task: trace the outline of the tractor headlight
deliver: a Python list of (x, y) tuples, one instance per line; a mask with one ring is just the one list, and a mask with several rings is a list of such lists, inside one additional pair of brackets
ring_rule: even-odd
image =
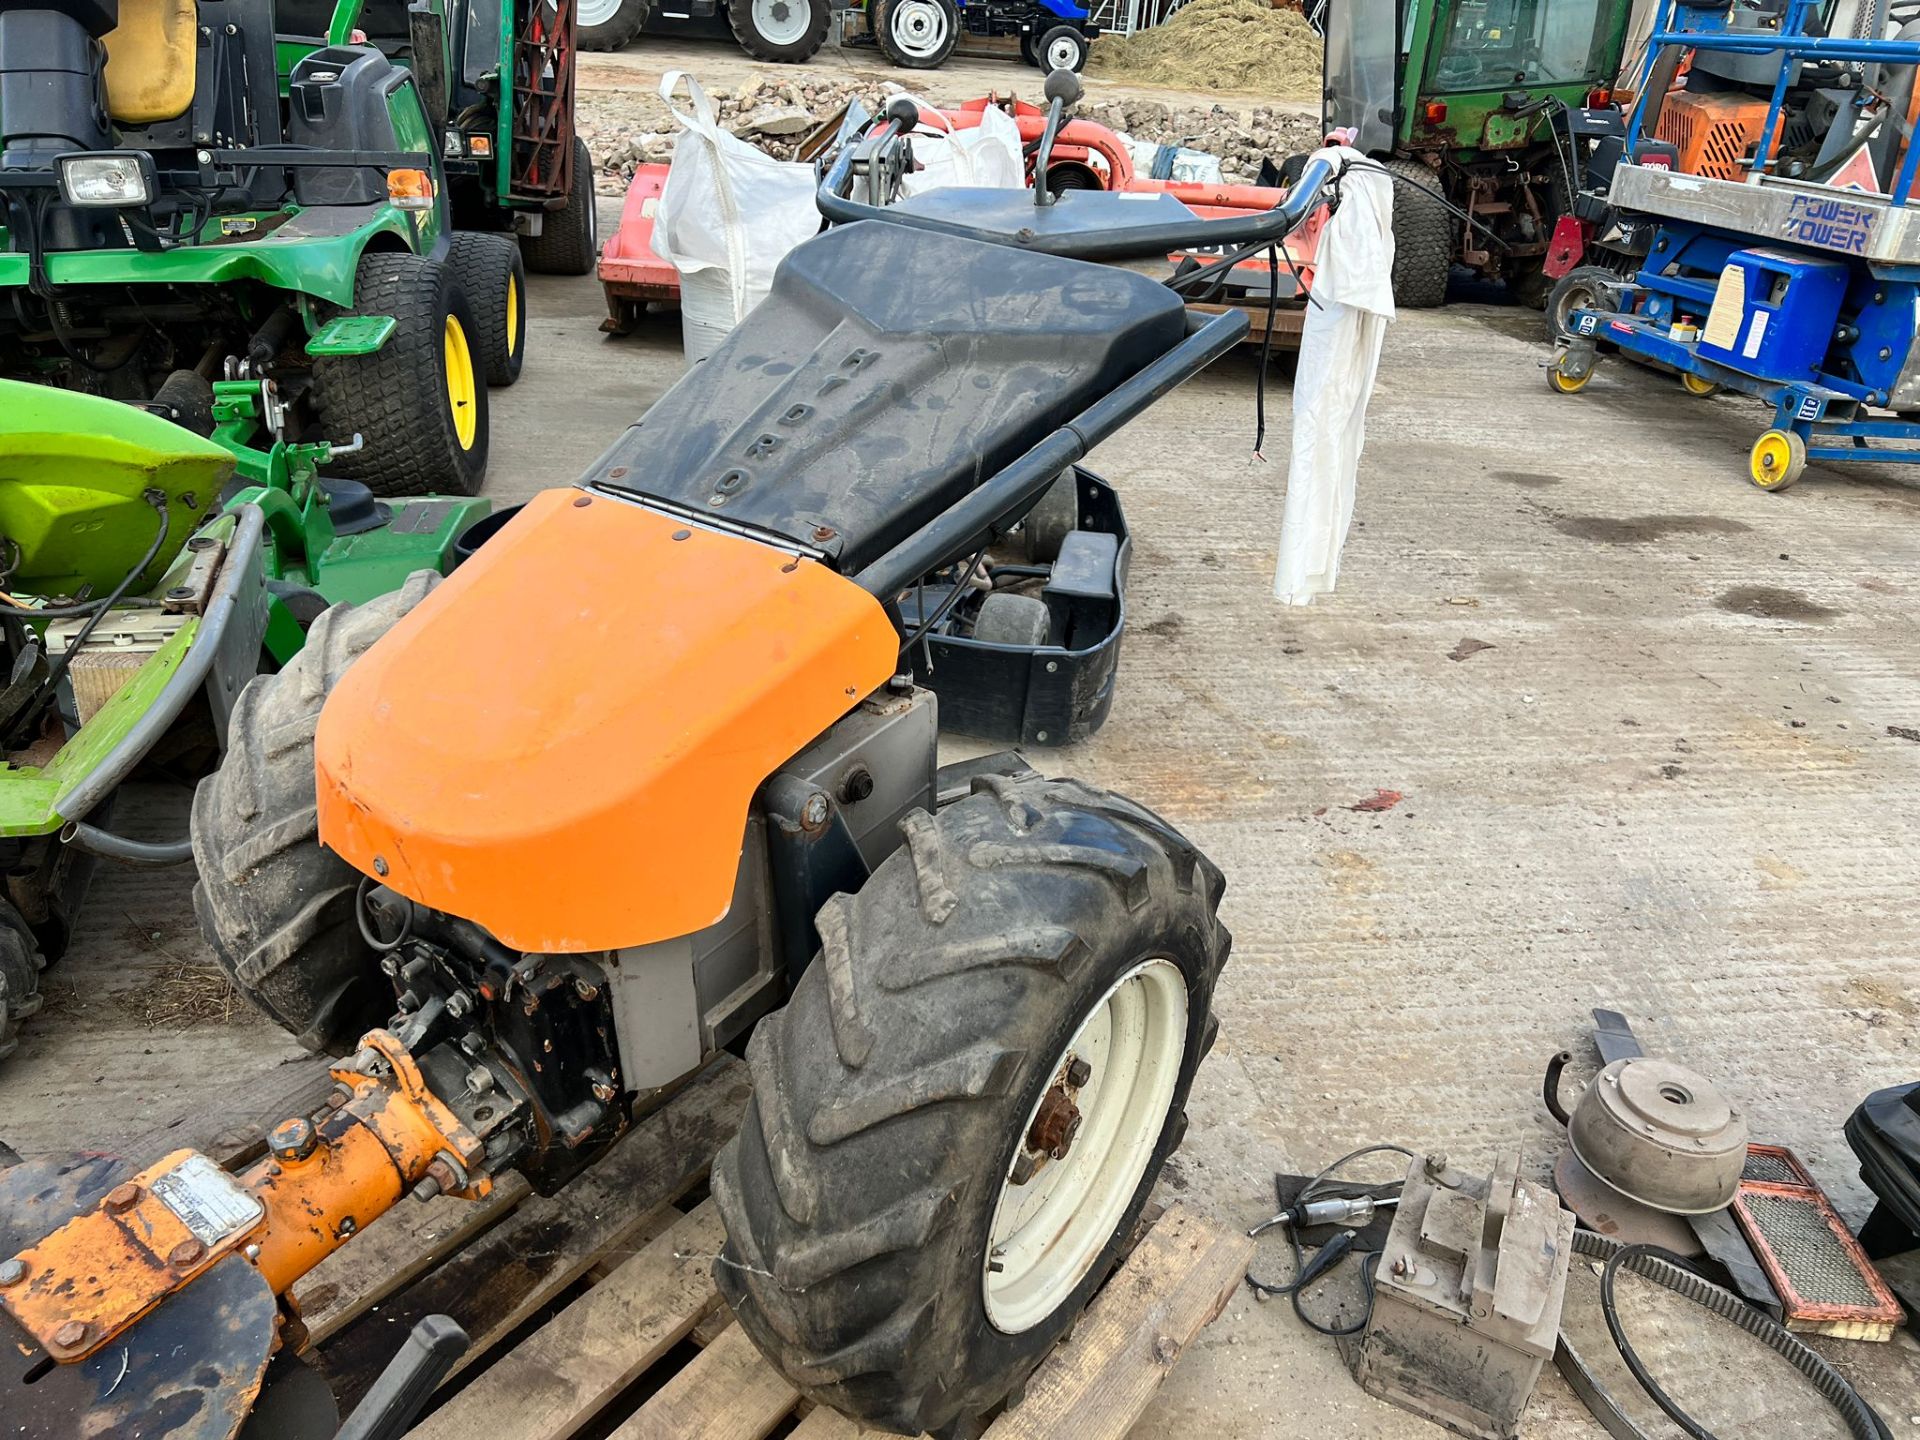
[(58, 157), (57, 164), (62, 197), (69, 205), (120, 208), (147, 204), (153, 197), (155, 187), (152, 158), (146, 153), (137, 151), (71, 154)]

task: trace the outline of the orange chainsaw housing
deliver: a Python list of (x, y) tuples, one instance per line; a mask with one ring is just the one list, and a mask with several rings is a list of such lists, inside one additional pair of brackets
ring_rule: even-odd
[(573, 488), (542, 493), (349, 669), (323, 708), (316, 735), (319, 836), (348, 862), (419, 904), (476, 922), (518, 951), (560, 953), (625, 948), (693, 932), (720, 920), (729, 907), (752, 795), (764, 779), (896, 671), (899, 637), (877, 599), (816, 561), (753, 540), (688, 525), (637, 504)]

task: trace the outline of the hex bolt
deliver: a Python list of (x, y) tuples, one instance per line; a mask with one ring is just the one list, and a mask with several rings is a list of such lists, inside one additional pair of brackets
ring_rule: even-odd
[(1435, 1151), (1427, 1154), (1424, 1160), (1424, 1171), (1430, 1177), (1438, 1178), (1443, 1175), (1448, 1165), (1448, 1155), (1444, 1152)]
[(803, 808), (802, 821), (808, 828), (816, 828), (825, 825), (829, 814), (829, 801), (824, 793), (816, 792), (808, 798)]
[(389, 871), (388, 863), (383, 856), (375, 855), (373, 862), (373, 867), (377, 876), (385, 877)]
[(70, 1320), (58, 1326), (53, 1336), (53, 1343), (61, 1349), (70, 1351), (82, 1348), (86, 1343), (90, 1334), (90, 1327), (87, 1322), (79, 1320)]
[(1023, 1186), (1031, 1180), (1038, 1167), (1037, 1158), (1029, 1151), (1023, 1150), (1016, 1159), (1009, 1177), (1014, 1186)]
[(116, 1214), (123, 1213), (132, 1208), (141, 1199), (142, 1189), (137, 1183), (129, 1181), (119, 1184), (109, 1191), (103, 1202), (103, 1208), (110, 1213)]
[(474, 1066), (468, 1073), (465, 1079), (465, 1087), (469, 1094), (476, 1096), (484, 1095), (494, 1088), (495, 1081), (491, 1071), (484, 1066)]
[(456, 1019), (462, 1018), (473, 1009), (473, 1000), (464, 990), (455, 990), (448, 997), (446, 1003), (447, 1014)]
[(176, 1269), (189, 1269), (198, 1264), (206, 1255), (206, 1246), (195, 1237), (180, 1242), (172, 1248), (168, 1256), (168, 1263)]
[(0, 1263), (0, 1287), (9, 1287), (18, 1284), (24, 1280), (28, 1273), (28, 1266), (23, 1262), (15, 1257)]
[(319, 1141), (318, 1133), (311, 1121), (303, 1117), (295, 1117), (279, 1122), (268, 1135), (268, 1147), (273, 1156), (284, 1163), (299, 1162), (314, 1153)]
[(1079, 1057), (1071, 1057), (1067, 1065), (1065, 1078), (1068, 1085), (1077, 1088), (1085, 1086), (1091, 1078), (1092, 1070), (1090, 1063)]

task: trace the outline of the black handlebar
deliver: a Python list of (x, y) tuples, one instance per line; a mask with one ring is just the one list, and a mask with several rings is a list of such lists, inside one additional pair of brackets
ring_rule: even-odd
[[(1311, 159), (1282, 203), (1270, 210), (1211, 220), (1152, 221), (1079, 228), (1062, 225), (1025, 225), (1013, 230), (1001, 230), (895, 206), (874, 205), (852, 200), (842, 193), (851, 175), (854, 146), (846, 145), (822, 175), (816, 194), (817, 207), (829, 222), (839, 224), (870, 220), (990, 243), (1009, 245), (1035, 252), (1091, 260), (1108, 260), (1163, 255), (1174, 251), (1215, 246), (1229, 247), (1279, 241), (1301, 224), (1320, 203), (1322, 189), (1336, 171), (1326, 160)], [(882, 120), (868, 138), (881, 140), (900, 130), (892, 120)], [(1065, 210), (1084, 201), (1095, 203), (1107, 192), (1077, 191)], [(1042, 140), (1042, 156), (1057, 125), (1052, 113)], [(1036, 170), (1036, 181), (1044, 187), (1044, 171)]]

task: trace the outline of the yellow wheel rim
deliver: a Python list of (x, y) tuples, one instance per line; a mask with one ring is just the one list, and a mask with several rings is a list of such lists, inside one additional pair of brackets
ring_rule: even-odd
[(506, 341), (507, 352), (510, 357), (516, 351), (520, 325), (520, 299), (517, 278), (510, 273), (508, 282), (506, 312)]
[(472, 449), (477, 429), (476, 385), (473, 363), (464, 329), (451, 313), (445, 318), (443, 336), (445, 379), (449, 405), (457, 440), (462, 450)]
[(1591, 373), (1576, 378), (1563, 373), (1556, 365), (1550, 367), (1548, 373), (1549, 383), (1552, 389), (1562, 394), (1574, 394), (1581, 390), (1591, 377)]
[(1780, 430), (1769, 430), (1761, 435), (1750, 452), (1750, 476), (1754, 484), (1768, 490), (1782, 488), (1796, 480), (1804, 461), (1797, 453), (1792, 436)]
[(1692, 395), (1705, 397), (1716, 393), (1720, 387), (1718, 382), (1687, 372), (1681, 372), (1680, 377), (1684, 388)]

